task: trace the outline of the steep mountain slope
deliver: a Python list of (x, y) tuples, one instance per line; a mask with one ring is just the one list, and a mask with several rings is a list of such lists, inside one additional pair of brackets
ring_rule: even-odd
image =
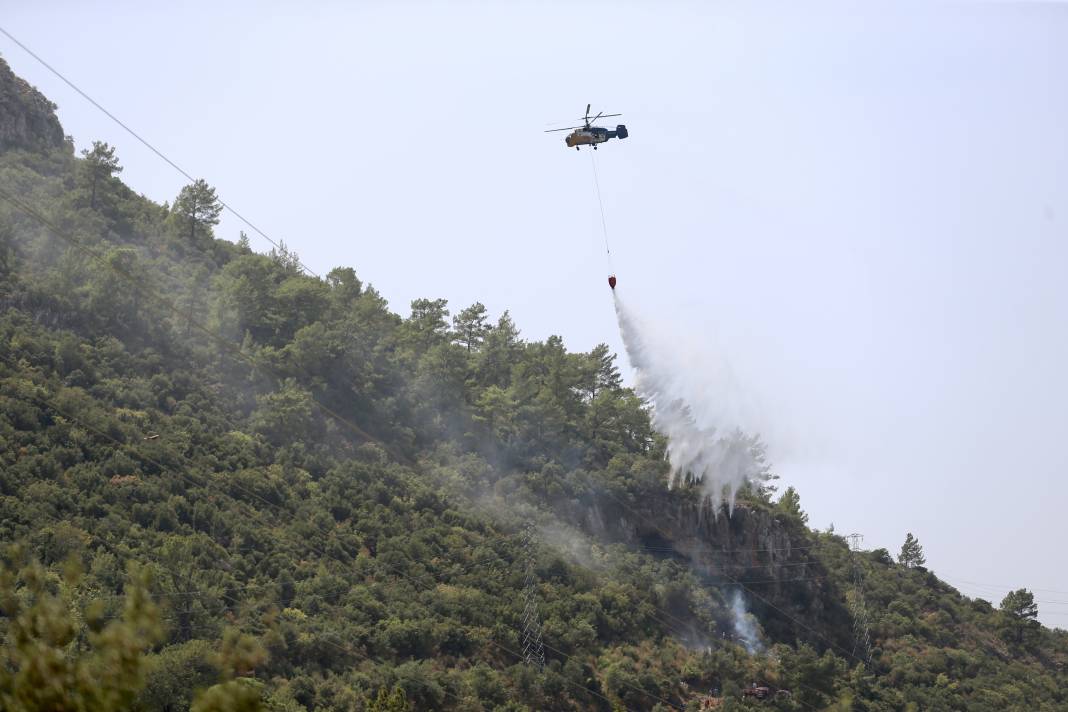
[[(12, 545), (0, 583), (4, 640), (0, 695), (4, 709), (189, 709), (279, 709), (693, 709), (707, 690), (720, 689), (722, 710), (760, 705), (776, 709), (1064, 709), (1068, 702), (1068, 637), (962, 597), (923, 568), (904, 568), (882, 551), (852, 554), (841, 536), (809, 530), (794, 498), (773, 501), (771, 490), (746, 491), (732, 516), (707, 510), (696, 488), (667, 489), (663, 444), (605, 348), (571, 354), (559, 338), (526, 342), (506, 314), (491, 324), (478, 304), (451, 316), (443, 300), (417, 300), (408, 319), (399, 316), (351, 269), (338, 267), (321, 280), (301, 274), (296, 257), (284, 248), (266, 256), (213, 237), (209, 219), (137, 196), (102, 168), (102, 155), (75, 158), (48, 101), (0, 66), (0, 526), (2, 541)], [(521, 662), (527, 566), (531, 565), (545, 643), (545, 669)], [(850, 605), (857, 580), (871, 620), (872, 656), (856, 646)], [(791, 692), (764, 703), (740, 697), (739, 689), (754, 680)], [(536, 523), (531, 546), (522, 529)]]

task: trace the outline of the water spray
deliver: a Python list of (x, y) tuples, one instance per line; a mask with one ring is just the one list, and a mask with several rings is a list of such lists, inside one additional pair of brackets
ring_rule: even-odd
[[(721, 419), (713, 423), (703, 414), (717, 409), (704, 401), (716, 396), (699, 392), (688, 370), (672, 362), (673, 345), (657, 338), (622, 298), (619, 290), (613, 286), (613, 298), (621, 335), (631, 365), (635, 372), (635, 391), (651, 407), (653, 428), (667, 438), (667, 458), (671, 465), (670, 485), (674, 487), (687, 482), (699, 482), (704, 493), (711, 501), (713, 513), (717, 513), (724, 504), (732, 511), (737, 493), (748, 483), (762, 482), (767, 475), (762, 452), (754, 438), (744, 434), (736, 423), (732, 428)], [(695, 413), (695, 405), (703, 407)]]

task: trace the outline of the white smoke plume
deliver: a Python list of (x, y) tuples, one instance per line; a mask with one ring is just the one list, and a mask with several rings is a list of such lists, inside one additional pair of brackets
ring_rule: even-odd
[(635, 390), (651, 406), (653, 427), (667, 439), (667, 456), (671, 466), (671, 486), (690, 480), (700, 482), (716, 514), (724, 503), (732, 510), (737, 492), (748, 482), (759, 483), (767, 477), (767, 468), (763, 460), (763, 451), (754, 438), (742, 433), (743, 422), (736, 405), (728, 402), (732, 395), (724, 387), (720, 393), (708, 392), (709, 374), (696, 373), (678, 357), (678, 345), (654, 334), (622, 301), (617, 288), (613, 292), (620, 331), (630, 363), (635, 372)]
[(748, 613), (743, 596), (739, 590), (734, 590), (731, 597), (731, 610), (735, 635), (744, 646), (750, 655), (756, 654), (762, 650), (762, 646), (755, 621), (752, 615)]

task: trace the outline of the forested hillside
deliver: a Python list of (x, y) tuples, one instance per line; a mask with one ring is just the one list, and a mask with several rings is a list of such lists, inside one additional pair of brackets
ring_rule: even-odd
[[(120, 182), (121, 151), (102, 143), (76, 156), (48, 102), (0, 62), (0, 539), (4, 546), (0, 588), (0, 708), (7, 710), (614, 710), (618, 709), (939, 710), (1068, 710), (1068, 634), (1038, 626), (1029, 593), (1022, 590), (1000, 605), (965, 598), (924, 568), (918, 543), (897, 562), (885, 550), (852, 552), (841, 535), (809, 529), (796, 492), (767, 486), (746, 490), (732, 513), (710, 511), (695, 487), (668, 489), (664, 445), (607, 347), (569, 353), (561, 339), (527, 340), (509, 316), (428, 296), (400, 315), (351, 267), (337, 267), (321, 278), (305, 273), (296, 254), (281, 244), (265, 255), (213, 235), (220, 208), (212, 186), (199, 180), (161, 206)], [(544, 668), (523, 661), (526, 592), (534, 592), (544, 644)], [(863, 608), (869, 622), (870, 651), (854, 621)], [(770, 689), (769, 700), (741, 694), (752, 682)]]

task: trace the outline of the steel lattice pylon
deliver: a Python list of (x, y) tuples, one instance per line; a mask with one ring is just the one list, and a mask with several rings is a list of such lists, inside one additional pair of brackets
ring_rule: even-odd
[(856, 658), (858, 649), (862, 652), (864, 662), (870, 663), (871, 649), (869, 626), (869, 621), (863, 594), (861, 573), (858, 558), (863, 535), (858, 533), (854, 533), (847, 536), (850, 542), (851, 555), (853, 568), (853, 594), (849, 609), (853, 619), (854, 646), (852, 655)]
[(535, 572), (535, 529), (533, 524), (528, 524), (524, 530), (523, 535), (522, 555), (526, 569), (523, 597), (524, 601), (522, 641), (522, 650), (524, 661), (529, 665), (533, 665), (542, 668), (545, 663), (541, 626), (537, 603), (537, 578)]

